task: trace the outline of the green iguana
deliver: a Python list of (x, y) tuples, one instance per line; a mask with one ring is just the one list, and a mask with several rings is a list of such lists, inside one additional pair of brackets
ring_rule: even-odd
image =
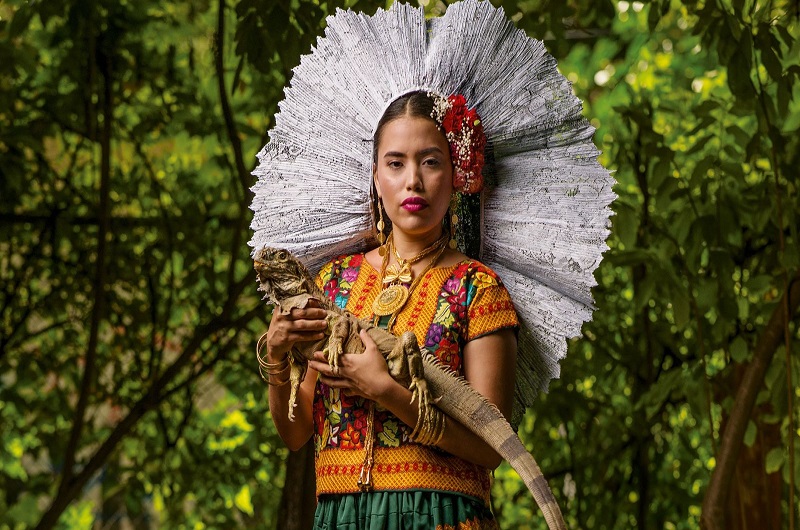
[(359, 335), (360, 330), (365, 328), (385, 358), (392, 377), (412, 391), (412, 400), (417, 400), (421, 419), (426, 417), (426, 410), (435, 404), (440, 410), (469, 429), (491, 446), (502, 458), (506, 459), (523, 480), (538, 504), (550, 529), (566, 530), (566, 524), (554, 497), (538, 465), (499, 410), (450, 369), (441, 366), (433, 354), (424, 349), (420, 350), (413, 332), (408, 332), (398, 337), (341, 309), (329, 300), (317, 286), (304, 266), (286, 250), (264, 247), (254, 255), (254, 265), (265, 300), (274, 305), (276, 311), (288, 314), (292, 308), (305, 308), (310, 300), (316, 300), (328, 313), (328, 335), (320, 341), (297, 343), (289, 353), (291, 386), (289, 408), (289, 419), (294, 420), (293, 410), (296, 405), (297, 390), (306, 373), (308, 360), (312, 358), (315, 351), (325, 351), (330, 366), (338, 368), (339, 356), (344, 353), (363, 353), (364, 347)]

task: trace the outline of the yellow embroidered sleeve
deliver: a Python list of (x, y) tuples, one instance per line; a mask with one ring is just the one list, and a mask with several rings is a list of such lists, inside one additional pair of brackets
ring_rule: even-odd
[(519, 328), (519, 321), (513, 303), (507, 290), (494, 273), (488, 269), (482, 267), (473, 274), (471, 289), (474, 294), (468, 308), (468, 321), (466, 339), (468, 341), (505, 328)]

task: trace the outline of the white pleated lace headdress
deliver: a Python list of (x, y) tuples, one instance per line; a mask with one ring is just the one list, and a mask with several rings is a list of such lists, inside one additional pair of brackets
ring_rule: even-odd
[(461, 93), (481, 117), (491, 153), (484, 171), (486, 184), (480, 204), (480, 261), (498, 273), (510, 292), (521, 322), (513, 423), (518, 423), (522, 413), (559, 373), (559, 361), (567, 354), (566, 338), (579, 336), (582, 324), (591, 318), (593, 277), (606, 246), (614, 180), (597, 161), (598, 151), (591, 141), (594, 129), (581, 115), (582, 106), (540, 41), (528, 37), (487, 1), (467, 0), (449, 5), (444, 16), (426, 21), (423, 9), (400, 4), (372, 16), (341, 10), (327, 19), (326, 33), (295, 70), (267, 144), (259, 153), (253, 204), (252, 247), (282, 247), (297, 255), (312, 272), (337, 255), (364, 251), (375, 244), (370, 205), (373, 130), (391, 101), (416, 89), (446, 95)]

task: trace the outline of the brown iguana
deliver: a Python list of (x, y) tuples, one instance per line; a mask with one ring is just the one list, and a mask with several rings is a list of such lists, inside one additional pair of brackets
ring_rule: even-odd
[(385, 358), (392, 377), (411, 390), (418, 403), (421, 419), (432, 404), (479, 436), (515, 469), (533, 495), (542, 512), (550, 529), (566, 530), (566, 524), (549, 486), (538, 465), (499, 410), (450, 369), (441, 366), (433, 354), (424, 349), (420, 350), (413, 332), (408, 332), (398, 337), (341, 309), (328, 299), (315, 283), (304, 266), (286, 250), (264, 247), (254, 255), (254, 265), (262, 291), (266, 293), (264, 299), (275, 306), (275, 310), (287, 314), (294, 308), (305, 308), (310, 300), (316, 300), (328, 313), (329, 335), (319, 341), (296, 343), (289, 354), (291, 387), (289, 409), (289, 418), (293, 420), (297, 390), (306, 373), (308, 360), (312, 358), (315, 351), (325, 351), (330, 365), (338, 368), (338, 357), (343, 353), (363, 353), (364, 347), (359, 335), (360, 330), (365, 328)]

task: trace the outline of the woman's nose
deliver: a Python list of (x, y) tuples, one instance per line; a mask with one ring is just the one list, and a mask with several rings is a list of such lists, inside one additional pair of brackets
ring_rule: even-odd
[(420, 165), (413, 164), (408, 167), (408, 171), (406, 177), (406, 190), (413, 190), (417, 191), (422, 189), (422, 173)]

